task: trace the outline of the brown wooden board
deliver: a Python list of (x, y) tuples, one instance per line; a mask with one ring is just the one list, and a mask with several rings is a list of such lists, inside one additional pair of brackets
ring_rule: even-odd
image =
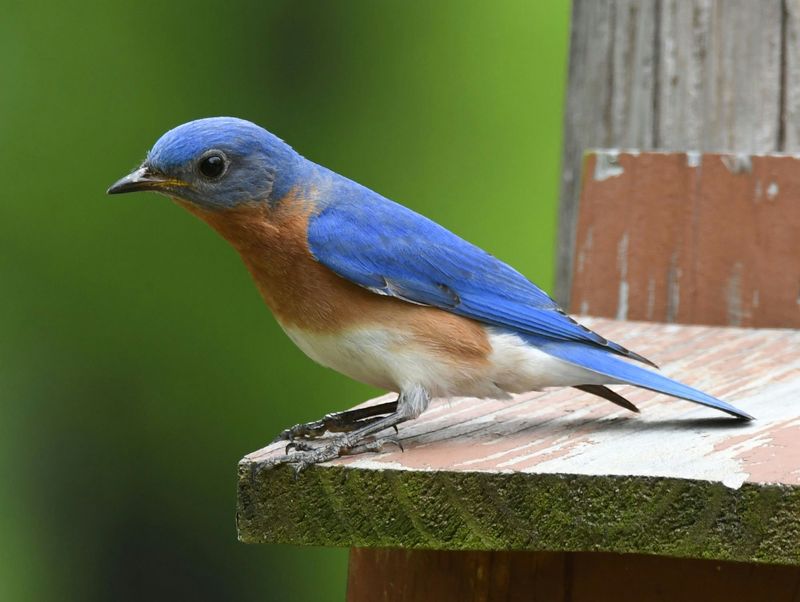
[(800, 327), (800, 158), (792, 156), (762, 156), (683, 153), (631, 153), (612, 151), (596, 151), (586, 155), (574, 260), (571, 312), (622, 319), (761, 327)]
[(510, 602), (630, 602), (654, 601), (707, 602), (798, 602), (800, 598), (800, 572), (795, 567), (667, 558), (654, 556), (591, 553), (450, 552), (355, 548), (350, 552), (349, 602), (371, 602), (377, 600), (390, 600), (398, 602), (434, 601), (439, 602), (485, 602), (499, 600)]

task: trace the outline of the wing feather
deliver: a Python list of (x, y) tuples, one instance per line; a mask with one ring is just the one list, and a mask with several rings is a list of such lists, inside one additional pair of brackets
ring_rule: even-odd
[(564, 313), (546, 293), (508, 265), (428, 219), (403, 206), (363, 189), (371, 195), (352, 198), (325, 206), (309, 220), (308, 238), (310, 250), (317, 260), (339, 275), (376, 293), (395, 297), (409, 302), (434, 306), (491, 325), (557, 340), (586, 343), (648, 363), (646, 359), (580, 325)]

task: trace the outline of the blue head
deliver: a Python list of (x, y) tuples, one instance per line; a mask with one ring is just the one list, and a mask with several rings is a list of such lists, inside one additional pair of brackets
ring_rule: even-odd
[(165, 133), (155, 144), (140, 167), (110, 187), (108, 194), (150, 190), (192, 203), (206, 210), (216, 210), (232, 208), (244, 203), (276, 202), (286, 194), (297, 181), (304, 160), (284, 142), (262, 128), (248, 121), (229, 117), (217, 117), (197, 120), (183, 124)]

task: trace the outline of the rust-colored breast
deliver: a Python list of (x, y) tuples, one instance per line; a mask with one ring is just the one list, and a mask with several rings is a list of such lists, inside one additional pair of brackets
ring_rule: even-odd
[(411, 335), (416, 342), (421, 343), (442, 355), (463, 361), (485, 362), (491, 349), (485, 330), (480, 323), (434, 308), (415, 305), (390, 297), (375, 294), (341, 277), (315, 260), (310, 251), (307, 240), (307, 227), (313, 204), (291, 193), (273, 208), (254, 204), (223, 211), (206, 211), (188, 203), (178, 201), (182, 206), (208, 223), (237, 249), (267, 304), (283, 326), (321, 333), (336, 333), (348, 328), (377, 326), (396, 329)]

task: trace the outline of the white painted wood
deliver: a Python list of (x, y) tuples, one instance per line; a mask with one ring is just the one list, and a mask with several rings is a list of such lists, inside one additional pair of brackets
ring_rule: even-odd
[[(422, 416), (398, 427), (404, 451), (388, 445), (385, 452), (344, 457), (331, 463), (369, 470), (519, 472), (542, 474), (678, 478), (713, 481), (735, 489), (746, 483), (800, 486), (800, 411), (800, 331), (785, 329), (746, 329), (723, 327), (684, 326), (585, 318), (586, 325), (659, 362), (664, 373), (727, 400), (756, 417), (755, 422), (739, 422), (709, 408), (628, 386), (616, 389), (641, 408), (641, 414), (631, 413), (597, 397), (566, 388), (521, 394), (508, 401), (467, 398), (434, 401)], [(244, 457), (242, 464), (256, 462), (282, 452), (285, 444), (277, 443)], [(366, 403), (387, 402), (396, 396), (388, 395)]]

